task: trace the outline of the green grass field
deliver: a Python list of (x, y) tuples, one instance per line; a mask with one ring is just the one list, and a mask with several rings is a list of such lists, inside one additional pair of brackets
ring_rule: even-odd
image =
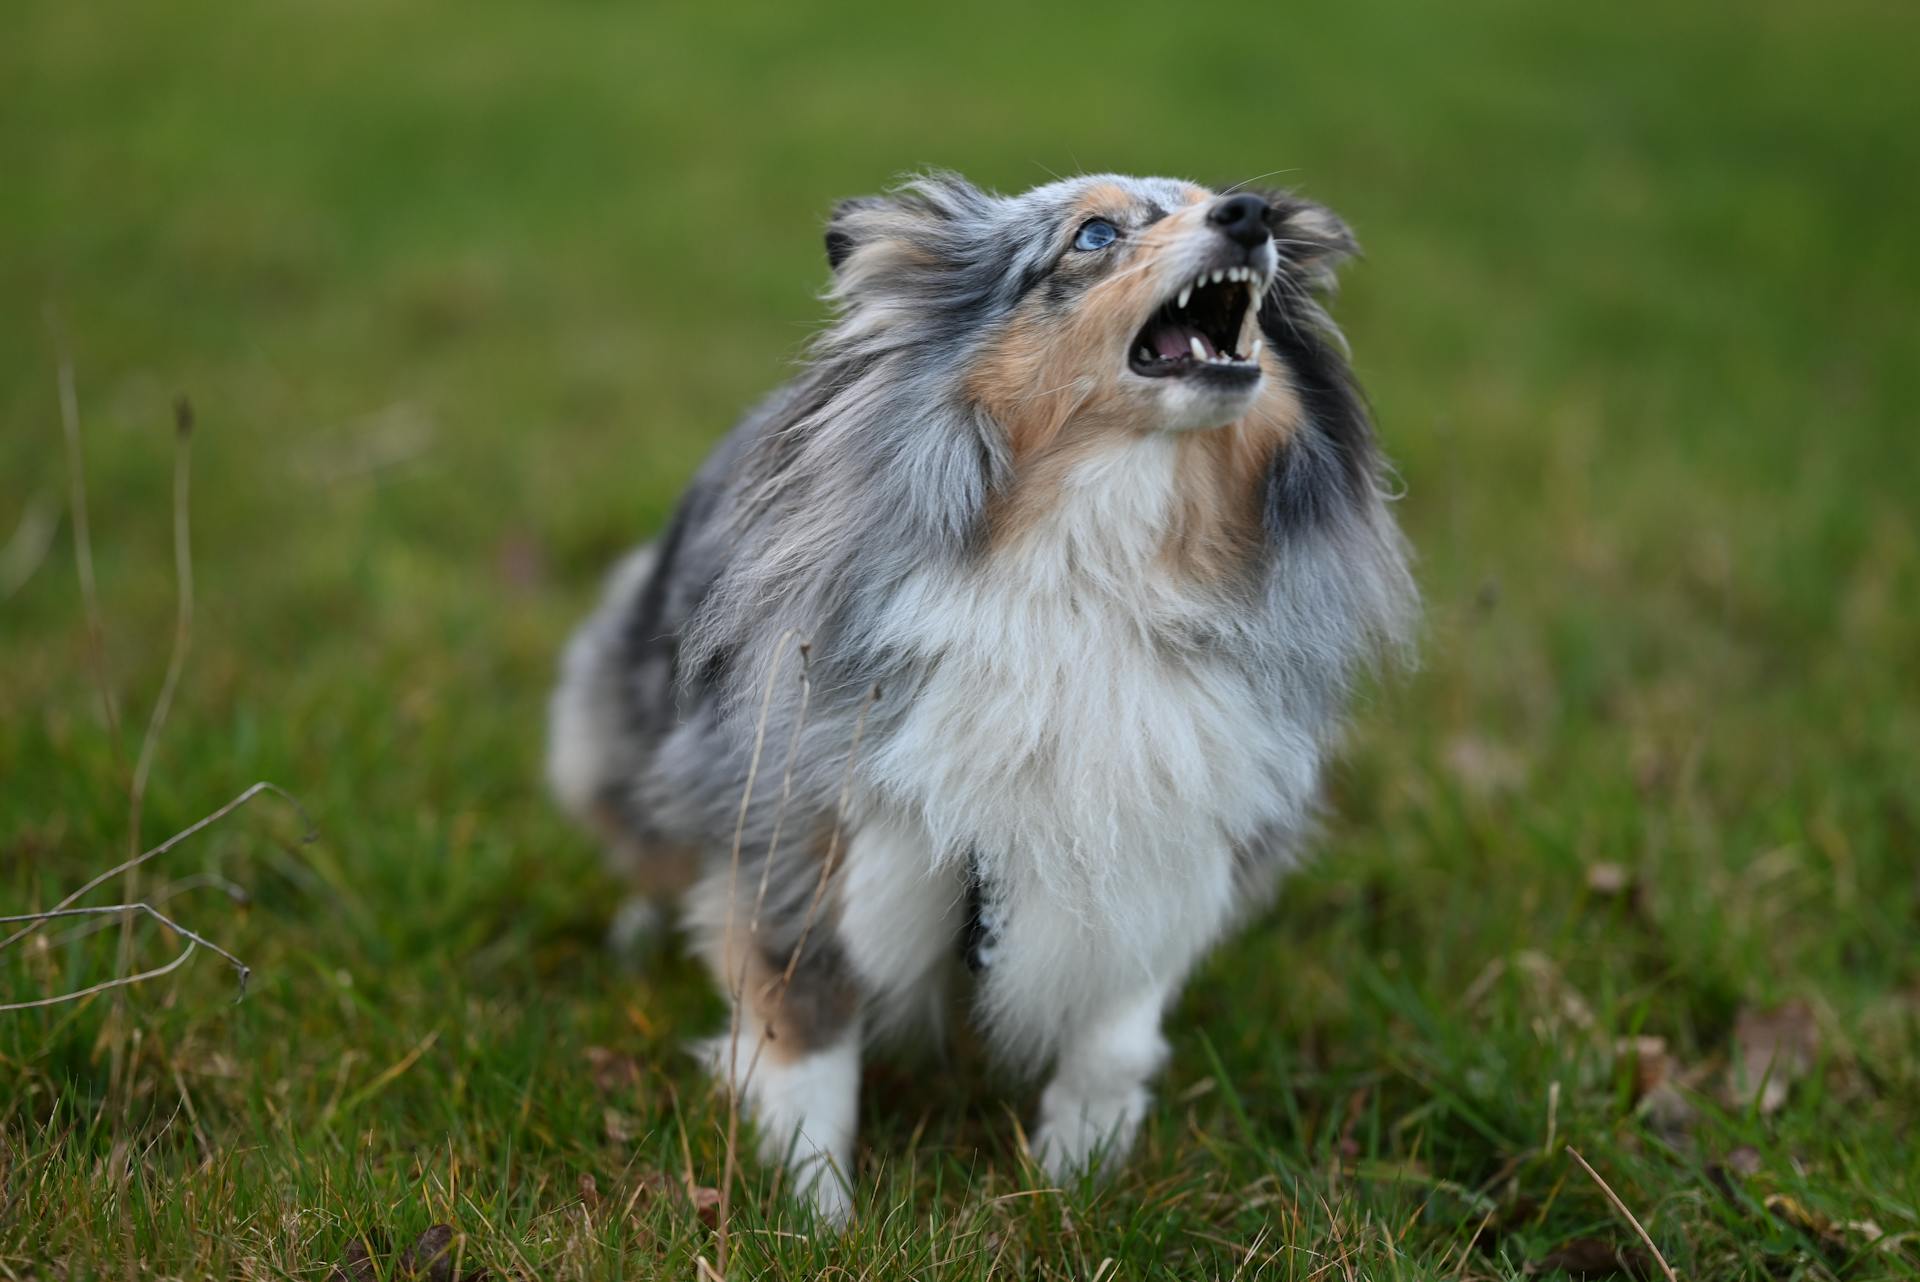
[[(1918, 11), (1896, 3), (1334, 5), (1253, 10), (889, 6), (343, 3), (104, 5), (32, 0), (11, 10), (0, 55), (0, 915), (46, 907), (130, 852), (128, 782), (174, 635), (172, 398), (192, 397), (192, 649), (152, 764), (138, 840), (150, 846), (263, 778), (298, 795), (319, 833), (266, 797), (146, 867), (139, 892), (254, 967), (248, 998), (207, 951), (165, 978), (74, 1004), (0, 1014), (0, 1278), (324, 1278), (365, 1237), (383, 1275), (430, 1224), (453, 1226), (463, 1267), (505, 1278), (687, 1278), (722, 1242), (687, 1190), (720, 1184), (726, 1110), (679, 1047), (720, 1018), (700, 971), (672, 956), (629, 974), (599, 945), (620, 889), (541, 795), (538, 740), (554, 654), (614, 554), (656, 527), (708, 444), (783, 371), (821, 315), (821, 222), (832, 201), (934, 164), (1010, 189), (1078, 168), (1174, 173), (1220, 184), (1271, 171), (1347, 214), (1368, 247), (1337, 305), (1400, 472), (1428, 610), (1421, 671), (1370, 692), (1335, 780), (1323, 855), (1196, 978), (1168, 1026), (1175, 1055), (1132, 1166), (1108, 1187), (1048, 1189), (1019, 1157), (1033, 1088), (992, 1079), (964, 1039), (944, 1062), (875, 1064), (867, 1075), (855, 1227), (818, 1233), (749, 1165), (726, 1218), (727, 1276), (1026, 1278), (1663, 1276), (1635, 1231), (1565, 1150), (1578, 1149), (1686, 1279), (1920, 1276), (1920, 328)], [(26, 1001), (111, 978), (119, 936), (59, 923), (0, 955), (0, 999)], [(117, 736), (103, 720), (76, 571), (56, 371), (73, 368)], [(180, 941), (142, 922), (132, 962), (159, 967)], [(1779, 1047), (1764, 1093), (1732, 1082)]]

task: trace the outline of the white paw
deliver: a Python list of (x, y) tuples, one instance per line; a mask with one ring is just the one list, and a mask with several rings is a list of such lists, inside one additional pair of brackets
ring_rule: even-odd
[(1033, 1151), (1046, 1174), (1054, 1183), (1066, 1184), (1089, 1172), (1104, 1178), (1125, 1163), (1151, 1098), (1143, 1086), (1108, 1095), (1087, 1098), (1061, 1089), (1057, 1083), (1043, 1094)]
[(796, 1189), (802, 1200), (809, 1204), (819, 1219), (835, 1228), (843, 1228), (852, 1216), (852, 1198), (846, 1179), (841, 1172), (822, 1163), (805, 1163), (795, 1169)]

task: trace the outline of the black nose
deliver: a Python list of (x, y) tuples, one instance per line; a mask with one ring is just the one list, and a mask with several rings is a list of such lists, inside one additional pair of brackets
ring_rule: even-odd
[(1266, 220), (1270, 210), (1265, 200), (1256, 194), (1244, 193), (1223, 199), (1215, 204), (1208, 214), (1208, 221), (1217, 227), (1221, 232), (1245, 247), (1253, 248), (1268, 240), (1270, 235)]

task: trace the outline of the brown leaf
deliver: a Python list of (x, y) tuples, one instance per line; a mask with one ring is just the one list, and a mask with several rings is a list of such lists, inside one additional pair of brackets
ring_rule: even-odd
[(1777, 1112), (1787, 1100), (1792, 1084), (1812, 1070), (1819, 1048), (1819, 1036), (1811, 1006), (1798, 999), (1768, 1011), (1743, 1010), (1738, 1017), (1733, 1035), (1734, 1051), (1728, 1070), (1726, 1089), (1728, 1099), (1739, 1108), (1756, 1105), (1763, 1116)]
[(1614, 1050), (1616, 1058), (1631, 1063), (1634, 1075), (1633, 1097), (1636, 1102), (1669, 1083), (1674, 1065), (1664, 1038), (1653, 1036), (1635, 1036), (1615, 1039)]
[(597, 1182), (591, 1173), (583, 1173), (579, 1178), (579, 1191), (581, 1200), (584, 1206), (590, 1210), (598, 1209), (601, 1203), (601, 1196), (597, 1186)]
[(1530, 1274), (1549, 1273), (1560, 1269), (1577, 1278), (1602, 1278), (1624, 1275), (1635, 1278), (1651, 1277), (1653, 1271), (1644, 1252), (1638, 1248), (1592, 1237), (1570, 1239), (1539, 1259), (1527, 1262), (1526, 1271)]
[(377, 1271), (370, 1246), (364, 1238), (357, 1237), (348, 1244), (340, 1260), (327, 1275), (326, 1282), (375, 1282)]
[(1810, 1209), (1788, 1194), (1776, 1193), (1765, 1197), (1763, 1204), (1767, 1211), (1813, 1237), (1836, 1238), (1834, 1223), (1829, 1217)]
[(456, 1237), (452, 1226), (441, 1224), (428, 1227), (409, 1248), (402, 1252), (396, 1263), (396, 1275), (403, 1278), (418, 1278), (430, 1282), (452, 1282)]
[(642, 1076), (639, 1062), (632, 1057), (602, 1046), (594, 1045), (586, 1048), (584, 1054), (589, 1066), (591, 1077), (597, 1089), (604, 1094), (626, 1093), (637, 1086)]
[(716, 1227), (718, 1220), (720, 1194), (718, 1189), (704, 1186), (695, 1186), (688, 1190), (689, 1199), (697, 1216), (707, 1227)]

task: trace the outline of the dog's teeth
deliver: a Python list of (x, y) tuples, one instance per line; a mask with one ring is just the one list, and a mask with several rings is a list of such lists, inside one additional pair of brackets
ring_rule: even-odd
[(1184, 310), (1187, 306), (1194, 286), (1190, 285), (1182, 289), (1177, 299), (1177, 307)]
[(1207, 359), (1204, 346), (1198, 337), (1190, 337), (1190, 347), (1193, 358), (1197, 361), (1203, 361)]
[(1257, 337), (1252, 342), (1248, 359), (1251, 361), (1257, 361), (1261, 355), (1264, 347), (1264, 342), (1263, 338)]
[(1147, 346), (1143, 345), (1138, 352), (1138, 356), (1141, 361), (1151, 363), (1154, 359), (1154, 354)]

